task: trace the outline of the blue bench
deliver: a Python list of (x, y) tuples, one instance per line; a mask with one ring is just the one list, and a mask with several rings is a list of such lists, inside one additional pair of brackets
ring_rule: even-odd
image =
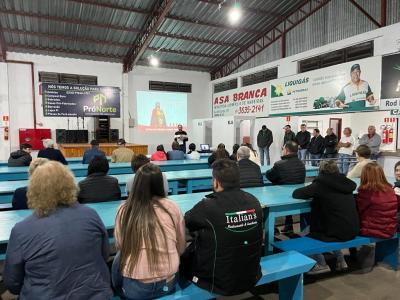
[[(279, 281), (279, 300), (299, 300), (303, 299), (303, 273), (307, 272), (315, 265), (315, 261), (295, 251), (290, 251), (273, 255), (262, 257), (261, 261), (262, 277), (255, 286), (257, 286), (269, 283), (275, 281)], [(163, 300), (187, 300), (194, 299), (198, 300), (203, 299), (212, 299), (218, 296), (211, 293), (206, 290), (202, 289), (192, 283), (183, 289), (181, 289), (178, 284), (176, 292), (175, 293), (159, 298)], [(118, 297), (114, 297), (113, 300), (121, 299)]]
[(384, 262), (390, 265), (394, 270), (398, 270), (398, 259), (399, 237), (396, 233), (391, 239), (383, 239), (370, 237), (358, 236), (352, 240), (344, 242), (325, 242), (306, 237), (274, 242), (271, 244), (276, 248), (282, 251), (297, 251), (305, 255), (321, 254), (327, 252), (344, 249), (357, 247), (374, 243), (376, 244), (375, 253), (375, 262)]

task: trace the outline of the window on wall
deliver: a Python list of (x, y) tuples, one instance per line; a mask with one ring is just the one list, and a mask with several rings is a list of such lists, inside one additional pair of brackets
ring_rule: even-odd
[(308, 131), (312, 133), (314, 129), (320, 129), (318, 130), (322, 131), (322, 121), (320, 120), (302, 120), (301, 124), (306, 124), (307, 128), (307, 132)]
[(183, 83), (167, 82), (153, 81), (149, 81), (149, 90), (162, 91), (176, 92), (191, 93), (192, 91), (192, 86), (191, 84)]
[(276, 79), (278, 75), (278, 67), (266, 70), (265, 70), (255, 73), (247, 75), (242, 77), (242, 84), (243, 86), (247, 86), (259, 83), (266, 82), (273, 79)]
[(39, 72), (39, 82), (56, 83), (80, 84), (94, 85), (98, 84), (97, 80), (97, 76), (84, 75), (72, 74), (63, 73), (47, 72)]
[(238, 81), (236, 77), (235, 79), (234, 79), (227, 81), (215, 84), (214, 87), (214, 93), (217, 93), (229, 90), (234, 89), (238, 87)]
[(369, 41), (364, 43), (342, 49), (331, 52), (318, 56), (303, 60), (298, 63), (300, 73), (327, 67), (339, 64), (373, 56), (373, 41)]

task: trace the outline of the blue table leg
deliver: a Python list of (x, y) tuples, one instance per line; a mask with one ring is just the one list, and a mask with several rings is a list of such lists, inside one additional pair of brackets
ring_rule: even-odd
[(383, 241), (376, 243), (375, 254), (375, 261), (378, 262), (382, 262), (386, 263), (391, 266), (394, 270), (398, 270), (399, 245), (399, 238), (395, 238), (397, 239), (392, 239)]
[(178, 194), (178, 181), (169, 181), (168, 183), (172, 193), (174, 195)]
[(279, 299), (282, 300), (302, 300), (303, 298), (303, 274), (299, 274), (294, 276), (279, 280)]
[(188, 179), (187, 182), (187, 186), (186, 184), (187, 188), (187, 193), (190, 194), (188, 193), (193, 193), (193, 180)]
[(267, 215), (264, 228), (265, 228), (265, 255), (267, 255), (272, 254), (273, 250), (272, 243), (274, 240), (274, 236), (275, 218), (275, 213), (270, 211), (268, 213), (268, 208), (267, 208), (263, 211), (267, 211)]

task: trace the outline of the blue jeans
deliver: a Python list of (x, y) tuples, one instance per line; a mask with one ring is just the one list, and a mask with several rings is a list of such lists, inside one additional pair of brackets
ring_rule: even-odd
[(264, 164), (264, 157), (265, 155), (265, 160), (267, 165), (270, 165), (270, 158), (269, 147), (262, 147), (264, 148), (259, 147), (260, 158), (261, 166), (265, 165)]
[(307, 159), (308, 150), (306, 149), (301, 149), (299, 150), (298, 151), (298, 158), (304, 162), (305, 162), (306, 157)]
[(338, 159), (339, 169), (340, 173), (347, 175), (349, 169), (350, 163), (351, 155), (339, 153), (339, 161)]
[(317, 159), (321, 159), (321, 156), (323, 155), (319, 154), (311, 154), (310, 152), (311, 165), (314, 166), (318, 166), (320, 162), (320, 161), (315, 160)]
[(144, 300), (157, 298), (166, 295), (175, 291), (175, 287), (177, 282), (177, 273), (174, 278), (168, 282), (165, 280), (157, 281), (159, 282), (146, 283), (130, 278), (125, 277), (121, 274), (119, 270), (120, 260), (120, 255), (119, 251), (114, 259), (111, 272), (112, 278), (112, 283), (117, 293), (117, 295), (121, 297), (121, 299), (131, 300), (142, 299)]

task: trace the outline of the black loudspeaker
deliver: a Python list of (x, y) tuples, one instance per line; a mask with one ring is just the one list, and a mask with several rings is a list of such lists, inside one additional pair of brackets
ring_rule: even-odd
[(56, 129), (56, 142), (57, 144), (61, 144), (66, 143), (66, 138), (67, 130), (63, 129)]
[(76, 133), (76, 143), (88, 143), (88, 130), (77, 130)]
[(117, 142), (119, 138), (119, 130), (117, 129), (110, 129), (110, 142)]

